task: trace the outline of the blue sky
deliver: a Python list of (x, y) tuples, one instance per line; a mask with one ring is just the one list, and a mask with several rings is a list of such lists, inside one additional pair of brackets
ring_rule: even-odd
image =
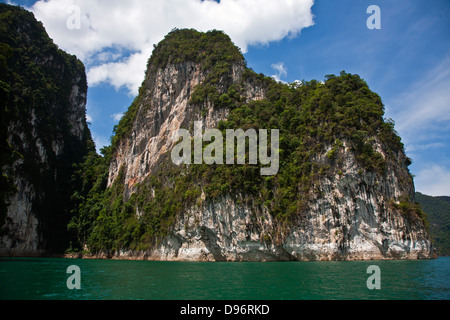
[[(138, 86), (143, 79), (144, 65), (151, 53), (152, 44), (159, 42), (172, 28), (192, 27), (204, 31), (216, 28), (225, 31), (242, 50), (249, 66), (256, 72), (275, 76), (284, 81), (323, 79), (328, 74), (337, 74), (342, 71), (359, 74), (382, 99), (386, 109), (386, 117), (395, 120), (397, 130), (406, 146), (407, 154), (414, 160), (410, 170), (415, 176), (416, 190), (431, 195), (450, 195), (450, 1), (446, 0), (315, 0), (274, 0), (223, 1), (219, 3), (195, 0), (146, 1), (60, 0), (34, 1), (12, 1), (27, 7), (43, 22), (49, 34), (61, 48), (79, 57), (87, 66), (89, 86), (87, 110), (90, 126), (98, 148), (108, 143), (114, 126), (134, 99)], [(381, 13), (381, 29), (367, 29), (366, 21), (371, 15), (366, 12), (369, 5), (378, 5)], [(67, 19), (78, 12), (72, 8), (79, 8), (79, 28), (72, 29), (67, 26)]]

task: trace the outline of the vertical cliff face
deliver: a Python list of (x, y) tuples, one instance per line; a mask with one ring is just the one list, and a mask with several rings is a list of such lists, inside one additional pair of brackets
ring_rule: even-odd
[[(121, 167), (125, 165), (125, 179), (127, 188), (131, 190), (135, 184), (142, 182), (148, 175), (155, 171), (162, 160), (162, 155), (171, 151), (176, 142), (173, 138), (175, 133), (180, 129), (192, 128), (194, 121), (201, 121), (203, 129), (216, 128), (220, 120), (226, 120), (230, 108), (226, 106), (217, 109), (208, 99), (201, 104), (190, 104), (190, 98), (196, 87), (202, 84), (208, 76), (208, 71), (202, 71), (202, 64), (187, 61), (179, 64), (170, 64), (161, 69), (156, 70), (155, 74), (149, 73), (143, 85), (146, 89), (138, 101), (135, 121), (127, 139), (121, 140), (113, 157), (110, 166), (108, 185), (110, 187), (117, 177)], [(222, 94), (227, 92), (228, 88), (241, 83), (244, 66), (242, 62), (237, 62), (232, 66), (223, 86), (218, 92)], [(248, 100), (264, 98), (264, 92), (261, 88), (253, 92), (249, 91)]]
[[(270, 213), (267, 207), (258, 205), (254, 198), (237, 193), (224, 195), (212, 201), (206, 201), (200, 206), (196, 205), (189, 208), (178, 218), (169, 235), (154, 249), (146, 253), (140, 253), (136, 257), (161, 260), (216, 261), (281, 261), (403, 259), (433, 258), (432, 244), (424, 227), (424, 222), (415, 213), (400, 209), (397, 205), (405, 195), (414, 191), (412, 180), (405, 181), (407, 171), (405, 166), (394, 164), (388, 168), (388, 172), (383, 178), (372, 172), (361, 172), (361, 167), (348, 149), (344, 148), (338, 156), (343, 160), (339, 167), (340, 173), (320, 179), (309, 195), (309, 199), (301, 219), (296, 219), (291, 225), (280, 228), (279, 223)], [(131, 253), (123, 252), (116, 254), (119, 258)], [(404, 157), (403, 153), (398, 153), (399, 161)], [(325, 152), (321, 157), (326, 158)]]
[[(174, 143), (171, 135), (179, 129), (185, 127), (196, 118), (200, 118), (198, 110), (193, 110), (188, 106), (189, 98), (195, 87), (203, 81), (205, 76), (201, 70), (201, 65), (190, 62), (176, 64), (170, 64), (160, 69), (156, 70), (155, 74), (147, 75), (144, 85), (146, 89), (138, 103), (137, 108), (137, 115), (128, 139), (121, 140), (111, 164), (109, 174), (108, 187), (115, 180), (122, 165), (126, 167), (125, 179), (127, 183), (127, 187), (132, 188), (134, 184), (139, 183), (156, 168), (162, 155), (171, 149)], [(208, 110), (208, 117), (204, 120), (214, 124), (219, 120), (226, 118), (227, 110), (212, 114)]]
[(24, 255), (35, 255), (50, 251), (62, 251), (67, 245), (67, 224), (70, 217), (70, 197), (73, 192), (70, 182), (73, 171), (72, 165), (80, 161), (87, 152), (90, 134), (86, 124), (85, 112), (87, 85), (84, 67), (80, 61), (58, 49), (32, 14), (18, 7), (1, 4), (0, 9), (1, 88), (2, 120), (1, 154), (2, 158), (2, 203), (0, 249), (1, 254)]
[[(182, 30), (173, 33), (163, 42), (155, 50), (156, 54), (149, 61), (148, 69), (138, 97), (132, 105), (134, 115), (126, 132), (126, 138), (118, 141), (110, 166), (108, 182), (110, 187), (117, 177), (122, 166), (125, 168), (125, 182), (128, 195), (135, 185), (143, 181), (149, 174), (154, 173), (161, 161), (161, 156), (171, 150), (176, 142), (173, 137), (178, 130), (192, 128), (194, 121), (201, 121), (204, 129), (217, 127), (219, 121), (227, 118), (230, 106), (226, 104), (219, 106), (215, 105), (213, 99), (227, 93), (230, 88), (246, 86), (246, 101), (259, 100), (264, 97), (265, 91), (261, 86), (253, 86), (242, 78), (246, 69), (245, 63), (238, 49), (234, 46), (225, 48), (221, 51), (220, 46), (217, 50), (212, 46), (221, 44), (224, 40), (221, 33), (215, 33), (208, 38), (201, 34), (190, 30)], [(210, 66), (205, 67), (209, 61), (202, 61), (202, 55), (205, 60), (217, 54), (224, 56), (224, 62), (216, 65), (216, 61), (209, 62)], [(180, 37), (193, 37), (192, 41), (179, 46)], [(199, 46), (190, 57), (187, 52), (189, 47)], [(201, 98), (193, 102), (192, 96), (196, 93)]]
[[(400, 210), (398, 204), (404, 201), (405, 206), (413, 206), (408, 201), (414, 202), (414, 185), (405, 164), (405, 155), (400, 150), (393, 158), (388, 160), (385, 174), (380, 175), (373, 172), (361, 171), (361, 166), (356, 160), (354, 155), (345, 145), (337, 156), (342, 160), (339, 166), (339, 173), (325, 177), (319, 181), (317, 187), (319, 191), (310, 196), (309, 207), (305, 219), (288, 233), (283, 247), (297, 259), (301, 260), (318, 259), (324, 260), (339, 259), (398, 259), (405, 258), (412, 259), (432, 257), (431, 243), (424, 227), (424, 222), (411, 207), (411, 212)], [(380, 147), (380, 153), (385, 160), (389, 158), (387, 150)]]
[[(434, 254), (426, 230), (426, 217), (414, 200), (414, 184), (408, 169), (410, 161), (405, 155), (402, 144), (390, 121), (383, 119), (384, 110), (379, 96), (370, 91), (366, 83), (356, 75), (327, 76), (324, 83), (313, 81), (288, 85), (282, 84), (248, 69), (242, 56), (227, 36), (220, 32), (199, 33), (193, 30), (174, 30), (156, 47), (148, 63), (148, 70), (138, 96), (116, 129), (102, 210), (87, 206), (87, 213), (98, 212), (94, 220), (89, 220), (91, 238), (80, 239), (80, 244), (94, 254), (127, 258), (167, 260), (225, 261), (321, 260), (420, 258), (430, 258)], [(209, 165), (203, 164), (175, 165), (169, 157), (175, 143), (172, 137), (179, 128), (187, 129), (193, 134), (194, 121), (201, 121), (203, 129), (217, 128), (223, 132), (228, 129), (280, 129), (280, 167), (277, 175), (266, 177), (260, 176), (261, 165)]]

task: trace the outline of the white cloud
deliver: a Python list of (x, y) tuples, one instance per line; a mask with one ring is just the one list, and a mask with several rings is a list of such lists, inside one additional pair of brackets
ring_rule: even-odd
[(435, 196), (441, 196), (443, 195), (450, 196), (450, 169), (444, 167), (436, 164), (432, 164), (419, 171), (415, 179), (415, 184), (416, 190), (424, 194)]
[(130, 94), (137, 95), (139, 87), (144, 79), (145, 70), (148, 58), (151, 53), (151, 49), (144, 49), (143, 51), (135, 54), (119, 62), (112, 62), (104, 63), (89, 69), (87, 74), (89, 85), (96, 85), (105, 82), (110, 84), (117, 90), (124, 86), (129, 90)]
[(92, 123), (93, 119), (91, 115), (87, 114), (86, 115), (86, 121)]
[[(430, 140), (426, 138), (439, 132), (449, 131), (450, 127), (450, 56), (439, 63), (422, 78), (417, 80), (414, 84), (409, 87), (407, 93), (399, 96), (390, 104), (396, 107), (394, 117), (396, 120), (396, 128), (402, 137), (406, 140), (407, 149), (418, 149), (422, 148), (417, 143), (419, 139), (425, 141), (426, 145), (430, 144)], [(415, 145), (409, 146), (410, 142)]]
[(287, 76), (287, 71), (285, 66), (283, 62), (279, 62), (277, 63), (271, 65), (273, 66), (271, 66), (277, 73), (271, 76), (277, 81), (281, 81), (281, 77), (283, 77)]
[(112, 114), (111, 117), (111, 119), (112, 117), (114, 121), (119, 122), (122, 117), (123, 117), (123, 113), (114, 113), (116, 114)]
[(439, 150), (448, 156), (448, 143), (450, 136), (450, 56), (439, 62), (422, 77), (413, 82), (407, 89), (406, 93), (400, 95), (388, 103), (387, 108), (390, 117), (394, 118), (396, 123), (396, 129), (402, 138), (407, 154), (414, 159), (434, 150)]
[(93, 131), (91, 131), (92, 138), (94, 141), (96, 148), (97, 152), (99, 153), (102, 148), (111, 144), (108, 138), (104, 137)]
[[(223, 0), (218, 3), (211, 0), (155, 0), (151, 1), (133, 0), (124, 1), (120, 0), (40, 0), (29, 8), (44, 25), (51, 38), (64, 50), (76, 55), (87, 64), (89, 85), (96, 85), (105, 81), (117, 88), (125, 86), (132, 94), (136, 94), (143, 79), (147, 61), (155, 44), (174, 28), (194, 28), (200, 31), (216, 29), (225, 31), (242, 51), (246, 52), (249, 45), (265, 44), (285, 38), (298, 36), (302, 29), (313, 25), (313, 16), (311, 10), (314, 0)], [(67, 21), (74, 18), (69, 8), (74, 5), (80, 8), (80, 29), (68, 28)], [(107, 48), (126, 49), (131, 55), (119, 58), (116, 54), (101, 54)]]

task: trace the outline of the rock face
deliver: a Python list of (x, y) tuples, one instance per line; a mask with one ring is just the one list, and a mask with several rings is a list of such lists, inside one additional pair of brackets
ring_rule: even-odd
[(388, 201), (408, 189), (403, 191), (394, 170), (385, 181), (377, 181), (375, 175), (369, 173), (361, 175), (355, 159), (349, 155), (344, 165), (348, 168), (345, 175), (322, 181), (320, 187), (324, 195), (311, 200), (308, 211), (303, 219), (287, 229), (275, 239), (270, 235), (276, 227), (276, 222), (266, 208), (261, 208), (243, 195), (223, 196), (219, 200), (205, 202), (201, 207), (195, 206), (186, 211), (177, 221), (171, 230), (170, 235), (156, 248), (147, 252), (117, 252), (116, 257), (126, 259), (132, 258), (141, 259), (179, 261), (285, 261), (416, 259), (433, 257), (432, 244), (420, 220), (410, 221), (401, 213), (392, 209)]
[(73, 164), (80, 162), (88, 150), (87, 146), (90, 135), (86, 122), (85, 110), (87, 90), (87, 85), (84, 67), (80, 61), (58, 49), (32, 14), (18, 7), (0, 4), (0, 12), (2, 68), (1, 76), (2, 112), (2, 153), (2, 165), (3, 178), (1, 226), (0, 241), (0, 255), (39, 255), (45, 252), (61, 251), (67, 243), (67, 223), (70, 216), (70, 196), (73, 192), (70, 182)]
[[(414, 184), (407, 167), (407, 159), (403, 151), (390, 148), (384, 141), (375, 136), (370, 145), (386, 164), (383, 174), (363, 168), (350, 141), (342, 141), (342, 146), (334, 151), (333, 158), (339, 159), (338, 164), (331, 165), (333, 174), (322, 175), (308, 192), (300, 215), (287, 224), (274, 217), (265, 203), (258, 202), (256, 198), (239, 190), (232, 190), (212, 199), (202, 193), (197, 202), (182, 210), (170, 227), (167, 235), (159, 239), (150, 249), (132, 250), (125, 248), (107, 253), (99, 251), (97, 257), (105, 256), (123, 259), (179, 260), (198, 261), (254, 261), (404, 259), (433, 258), (433, 249), (422, 219), (411, 209), (414, 205)], [(257, 81), (258, 76), (248, 77), (248, 70), (243, 59), (227, 63), (228, 72), (223, 72), (213, 81), (209, 83), (213, 70), (204, 67), (204, 63), (185, 59), (169, 59), (169, 63), (157, 64), (158, 58), (153, 57), (149, 62), (147, 74), (133, 111), (137, 115), (132, 118), (129, 130), (118, 140), (110, 164), (108, 186), (112, 187), (123, 169), (124, 199), (128, 199), (147, 178), (164, 176), (160, 169), (169, 160), (166, 156), (174, 146), (173, 136), (179, 128), (192, 129), (193, 121), (202, 121), (204, 129), (217, 127), (221, 120), (227, 120), (230, 109), (209, 96), (197, 103), (195, 99), (199, 87), (208, 88), (214, 87), (216, 97), (228, 92), (234, 86), (239, 86), (241, 98), (247, 102), (258, 100), (263, 101), (269, 93), (264, 81)], [(316, 163), (327, 163), (333, 145), (326, 145), (321, 152), (316, 152), (312, 160)], [(141, 219), (140, 209), (135, 207), (136, 219)]]
[[(125, 178), (128, 195), (135, 184), (142, 182), (144, 178), (151, 174), (161, 161), (162, 155), (170, 151), (175, 144), (174, 135), (179, 129), (191, 128), (194, 121), (201, 121), (203, 129), (216, 128), (220, 120), (226, 120), (229, 111), (227, 107), (218, 109), (208, 101), (203, 105), (199, 106), (190, 104), (190, 98), (196, 86), (202, 84), (208, 76), (208, 71), (202, 71), (202, 64), (187, 61), (183, 63), (167, 65), (164, 69), (158, 69), (152, 72), (148, 72), (143, 85), (144, 90), (137, 106), (137, 115), (129, 139), (122, 139), (116, 153), (111, 162), (109, 171), (108, 186), (112, 185), (119, 173), (121, 166), (125, 165)], [(241, 60), (232, 65), (227, 83), (219, 91), (222, 95), (230, 86), (240, 84), (245, 67)], [(248, 84), (244, 84), (248, 86), (247, 101), (263, 99), (265, 91), (261, 88), (253, 88)]]

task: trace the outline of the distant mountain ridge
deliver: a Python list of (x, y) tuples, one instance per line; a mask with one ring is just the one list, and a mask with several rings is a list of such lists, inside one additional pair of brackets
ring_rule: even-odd
[(444, 201), (448, 203), (450, 203), (450, 197), (448, 196), (438, 196), (434, 197), (440, 200), (443, 201)]
[(428, 218), (430, 233), (432, 239), (435, 247), (436, 253), (443, 256), (450, 256), (450, 196), (429, 196), (416, 191), (416, 200), (421, 206), (426, 213)]

